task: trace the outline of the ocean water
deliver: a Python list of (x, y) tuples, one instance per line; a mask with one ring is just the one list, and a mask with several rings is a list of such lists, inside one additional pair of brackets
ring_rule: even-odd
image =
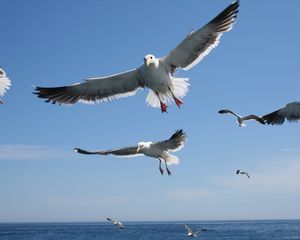
[(160, 240), (173, 239), (171, 240), (187, 239), (184, 224), (188, 224), (192, 229), (196, 229), (203, 226), (209, 230), (201, 233), (197, 239), (216, 240), (214, 239), (235, 240), (271, 240), (269, 239), (291, 240), (300, 239), (300, 220), (296, 221), (285, 221), (210, 221), (206, 222), (202, 221), (196, 222), (124, 222), (125, 228), (120, 230), (108, 222), (98, 223), (45, 223), (41, 224), (37, 223), (29, 224), (0, 224), (0, 240), (78, 240), (112, 240), (116, 239), (129, 240)]

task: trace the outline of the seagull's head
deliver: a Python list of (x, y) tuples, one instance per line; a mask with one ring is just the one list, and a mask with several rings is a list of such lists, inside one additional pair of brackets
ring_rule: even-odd
[(147, 54), (144, 58), (144, 62), (148, 67), (149, 65), (150, 64), (156, 59), (154, 55), (150, 54)]
[(140, 153), (141, 150), (147, 148), (149, 148), (151, 143), (152, 142), (139, 142), (137, 145), (137, 149), (136, 153)]

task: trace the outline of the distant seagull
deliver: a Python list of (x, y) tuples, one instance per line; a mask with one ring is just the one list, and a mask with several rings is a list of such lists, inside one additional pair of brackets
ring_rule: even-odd
[(118, 156), (131, 156), (144, 154), (144, 155), (155, 158), (159, 160), (159, 169), (161, 174), (163, 175), (164, 171), (161, 166), (162, 161), (164, 161), (166, 170), (169, 176), (172, 174), (168, 168), (168, 165), (177, 164), (179, 163), (179, 157), (169, 154), (169, 152), (180, 150), (183, 146), (186, 139), (186, 135), (182, 130), (178, 130), (167, 140), (162, 141), (158, 142), (139, 142), (136, 146), (132, 146), (118, 149), (114, 149), (105, 151), (100, 151), (92, 152), (80, 149), (81, 148), (75, 148), (74, 151), (83, 154), (94, 154), (105, 155), (112, 154)]
[(246, 175), (250, 180), (250, 177), (248, 173), (244, 171), (238, 170), (237, 169), (236, 174), (243, 174)]
[(237, 114), (230, 110), (226, 109), (222, 110), (221, 110), (217, 113), (224, 114), (230, 114), (236, 117), (237, 118), (237, 122), (241, 128), (242, 127), (246, 126), (247, 125), (243, 122), (245, 121), (250, 120), (255, 120), (262, 124), (265, 124), (264, 120), (261, 118), (255, 115), (250, 115), (243, 117)]
[(188, 232), (186, 236), (191, 237), (198, 237), (198, 234), (201, 232), (207, 231), (207, 229), (203, 228), (194, 232), (192, 230), (189, 226), (185, 225), (185, 229), (186, 228)]
[(114, 220), (108, 217), (106, 217), (107, 220), (111, 222), (118, 227), (122, 229), (124, 228), (124, 225), (119, 221)]
[[(11, 81), (6, 75), (5, 71), (0, 66), (0, 96), (3, 96), (8, 89), (9, 89), (11, 85)], [(0, 97), (0, 104), (3, 104), (3, 101)]]
[[(62, 104), (74, 104), (78, 102), (104, 102), (124, 97), (135, 95), (137, 89), (148, 87), (150, 91), (145, 102), (150, 106), (158, 108), (160, 107), (162, 112), (167, 112), (167, 105), (174, 101), (179, 108), (183, 104), (182, 99), (186, 94), (188, 90), (188, 78), (178, 78), (174, 77), (174, 73), (179, 69), (188, 70), (201, 61), (211, 50), (217, 46), (223, 33), (231, 30), (237, 16), (239, 4), (239, 0), (237, 0), (231, 4), (212, 20), (201, 28), (188, 34), (188, 36), (175, 48), (162, 58), (156, 58), (153, 54), (149, 54), (144, 57), (144, 64), (135, 69), (105, 77), (88, 78), (85, 82), (61, 87), (36, 87), (34, 93), (40, 98), (46, 99), (46, 102)], [(158, 38), (154, 33), (152, 39)], [(119, 58), (123, 58), (123, 56), (115, 56)]]
[(267, 124), (278, 125), (282, 125), (285, 121), (285, 119), (290, 122), (295, 122), (299, 120), (300, 120), (300, 102), (292, 102), (290, 103), (289, 103), (284, 107), (277, 110), (273, 112), (263, 116), (262, 118)]

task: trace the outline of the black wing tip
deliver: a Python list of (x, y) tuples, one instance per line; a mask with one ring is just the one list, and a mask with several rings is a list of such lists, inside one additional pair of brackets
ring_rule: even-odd
[(78, 153), (85, 154), (89, 154), (89, 152), (85, 150), (79, 148), (75, 148), (72, 150)]
[(271, 124), (272, 125), (281, 125), (285, 122), (285, 118), (284, 116), (280, 116), (278, 113), (278, 111), (274, 111), (276, 112), (273, 112), (269, 114), (262, 116), (262, 120), (265, 121), (263, 122), (269, 125)]
[(185, 141), (186, 137), (186, 133), (182, 130), (184, 129), (178, 129), (180, 130), (176, 130), (176, 132), (171, 136), (169, 140), (179, 139), (183, 141)]
[(239, 174), (240, 170), (238, 170), (237, 169), (236, 174)]
[(224, 109), (220, 110), (217, 112), (220, 114), (224, 114), (228, 111)]

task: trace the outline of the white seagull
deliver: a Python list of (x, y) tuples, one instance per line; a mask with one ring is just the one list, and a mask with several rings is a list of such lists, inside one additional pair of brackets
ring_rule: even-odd
[(84, 150), (79, 148), (75, 148), (74, 151), (83, 154), (93, 154), (106, 155), (110, 154), (118, 156), (131, 156), (144, 154), (144, 155), (155, 158), (159, 160), (159, 169), (161, 174), (163, 175), (164, 171), (161, 166), (163, 160), (164, 164), (165, 162), (165, 167), (167, 172), (169, 176), (172, 175), (167, 165), (178, 164), (180, 159), (176, 156), (169, 154), (169, 152), (178, 150), (182, 148), (184, 143), (186, 139), (186, 135), (182, 130), (178, 130), (167, 140), (156, 142), (139, 142), (136, 146), (132, 146), (118, 149), (114, 149), (105, 151), (100, 151), (92, 152)]
[(150, 91), (145, 102), (150, 106), (158, 108), (160, 107), (162, 112), (167, 112), (167, 105), (174, 101), (179, 108), (182, 104), (182, 99), (186, 94), (188, 90), (188, 78), (176, 78), (174, 75), (177, 69), (189, 70), (203, 59), (211, 50), (217, 46), (223, 33), (231, 30), (237, 16), (239, 4), (239, 0), (236, 0), (212, 20), (201, 28), (195, 31), (190, 32), (186, 38), (175, 48), (167, 54), (160, 58), (156, 58), (153, 54), (149, 54), (144, 57), (144, 63), (136, 69), (104, 77), (88, 78), (83, 82), (72, 85), (59, 87), (36, 87), (34, 93), (40, 98), (46, 99), (46, 102), (62, 104), (74, 104), (78, 102), (92, 103), (99, 102), (104, 102), (120, 98), (134, 95), (138, 89), (148, 87)]
[(201, 229), (194, 232), (193, 231), (189, 226), (185, 225), (185, 229), (186, 228), (188, 232), (186, 236), (191, 237), (198, 237), (198, 234), (201, 232), (207, 231), (207, 229), (203, 228), (201, 228)]
[(122, 229), (124, 228), (124, 225), (119, 221), (113, 220), (112, 218), (106, 217), (107, 220), (111, 222), (118, 227)]
[(238, 170), (237, 169), (236, 174), (243, 174), (246, 175), (250, 180), (250, 177), (248, 173), (244, 171)]
[(278, 125), (282, 125), (285, 121), (285, 119), (289, 121), (290, 122), (295, 122), (299, 120), (300, 120), (300, 102), (293, 102), (289, 103), (284, 107), (277, 110), (273, 112), (263, 116), (262, 118), (267, 124)]
[[(10, 87), (11, 85), (11, 81), (6, 75), (5, 71), (0, 67), (0, 96), (3, 96)], [(0, 104), (3, 104), (3, 101), (0, 97)]]
[(230, 114), (236, 117), (237, 118), (237, 122), (239, 125), (239, 127), (243, 127), (247, 125), (244, 122), (248, 120), (255, 120), (260, 123), (263, 124), (265, 124), (264, 120), (262, 118), (255, 115), (250, 115), (243, 117), (237, 114), (232, 111), (227, 109), (223, 109), (223, 110), (218, 111), (218, 113), (223, 114)]

